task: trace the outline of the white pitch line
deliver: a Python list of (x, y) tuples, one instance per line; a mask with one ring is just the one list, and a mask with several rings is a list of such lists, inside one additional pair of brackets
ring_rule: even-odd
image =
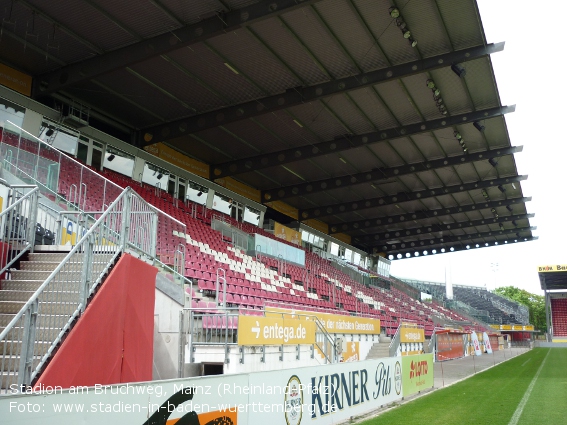
[(523, 397), (513, 415), (508, 425), (517, 425), (522, 413), (525, 406), (529, 398), (542, 369), (551, 350), (552, 349), (548, 349), (548, 351), (545, 357), (536, 374), (530, 383)]
[(526, 364), (533, 358), (529, 358), (529, 359), (525, 361), (522, 365), (522, 367), (526, 365), (524, 364)]

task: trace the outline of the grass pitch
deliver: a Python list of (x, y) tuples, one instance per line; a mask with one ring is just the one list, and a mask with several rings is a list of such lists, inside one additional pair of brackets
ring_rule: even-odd
[(528, 352), (456, 384), (439, 390), (391, 410), (363, 423), (363, 425), (418, 425), (422, 424), (433, 425), (486, 425), (551, 425), (567, 423), (567, 348), (536, 348)]

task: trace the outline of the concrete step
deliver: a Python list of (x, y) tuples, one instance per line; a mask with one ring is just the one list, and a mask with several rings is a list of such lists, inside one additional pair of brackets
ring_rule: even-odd
[[(64, 324), (59, 322), (60, 328), (46, 327), (36, 327), (36, 339), (43, 341), (54, 341), (61, 331)], [(19, 340), (23, 334), (23, 328), (16, 326), (11, 329), (9, 334), (8, 334), (7, 338), (12, 340), (17, 339)], [(0, 329), (0, 333), (4, 332), (5, 327), (3, 325)]]
[(18, 374), (15, 372), (0, 372), (0, 391), (3, 390), (7, 390), (11, 388), (11, 385), (17, 385), (17, 378)]
[[(7, 355), (3, 357), (3, 362), (0, 362), (0, 374), (12, 372), (19, 372), (20, 366), (20, 356), (18, 355), (13, 356)], [(34, 356), (33, 363), (33, 368), (37, 367), (41, 360), (41, 356)]]
[[(58, 315), (69, 316), (75, 311), (77, 307), (74, 302), (71, 306), (71, 304), (63, 304), (48, 302), (42, 302), (39, 306), (39, 312), (43, 314), (54, 314)], [(21, 301), (0, 301), (0, 314), (17, 314), (23, 307), (27, 302)]]
[[(69, 253), (51, 253), (35, 252), (28, 254), (28, 261), (33, 262), (53, 262), (60, 263)], [(95, 261), (104, 261), (108, 262), (114, 254), (102, 253), (104, 254), (94, 254)], [(73, 262), (82, 262), (84, 257), (84, 253), (75, 253), (73, 256)]]
[[(16, 290), (31, 291), (35, 292), (44, 282), (43, 280), (5, 280), (1, 282), (0, 287), (3, 290)], [(54, 289), (72, 292), (78, 289), (78, 281), (72, 281), (68, 282), (63, 281), (50, 284), (50, 289), (54, 291)]]
[[(65, 323), (69, 320), (69, 315), (51, 315), (47, 317), (40, 315), (37, 319), (37, 326), (41, 327), (45, 326), (51, 328), (62, 328)], [(0, 327), (3, 329), (8, 325), (15, 316), (15, 314), (0, 313)]]
[[(21, 341), (9, 340), (0, 341), (0, 352), (5, 353), (10, 356), (19, 356), (21, 353), (22, 344)], [(33, 345), (34, 352), (34, 356), (43, 356), (47, 351), (52, 344), (52, 341), (38, 341), (36, 340)]]
[[(51, 300), (54, 302), (79, 302), (79, 293), (77, 288), (77, 291), (43, 291), (40, 297), (40, 303), (44, 300)], [(0, 290), (0, 301), (21, 301), (26, 302), (34, 295), (35, 291), (13, 290)]]

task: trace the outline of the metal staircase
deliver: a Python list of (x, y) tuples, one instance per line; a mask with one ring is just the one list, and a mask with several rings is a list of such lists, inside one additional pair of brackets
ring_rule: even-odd
[[(75, 245), (66, 247), (69, 252), (57, 253), (47, 253), (33, 252), (37, 247), (26, 245), (28, 251), (10, 263), (13, 267), (4, 267), (5, 277), (0, 283), (0, 390), (10, 388), (10, 385), (30, 386), (39, 375), (67, 332), (84, 311), (88, 302), (121, 254), (128, 251), (147, 258), (155, 258), (155, 235), (158, 229), (154, 226), (144, 237), (140, 237), (136, 224), (140, 219), (155, 224), (156, 211), (128, 187), (91, 226)], [(4, 235), (15, 234), (9, 229), (4, 229)], [(11, 225), (11, 221), (4, 220), (0, 222)], [(27, 235), (33, 241), (35, 235)]]

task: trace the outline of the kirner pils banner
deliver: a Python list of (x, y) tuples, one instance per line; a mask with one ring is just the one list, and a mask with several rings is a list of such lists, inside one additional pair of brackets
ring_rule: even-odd
[(199, 425), (266, 425), (330, 425), (346, 421), (351, 417), (366, 413), (401, 399), (404, 395), (404, 387), (411, 393), (432, 386), (433, 370), (430, 355), (399, 358), (387, 358), (236, 375), (222, 375), (140, 383), (69, 388), (51, 387), (20, 388), (14, 383), (0, 397), (0, 421), (1, 425), (31, 424), (54, 425), (172, 425), (176, 424)]

